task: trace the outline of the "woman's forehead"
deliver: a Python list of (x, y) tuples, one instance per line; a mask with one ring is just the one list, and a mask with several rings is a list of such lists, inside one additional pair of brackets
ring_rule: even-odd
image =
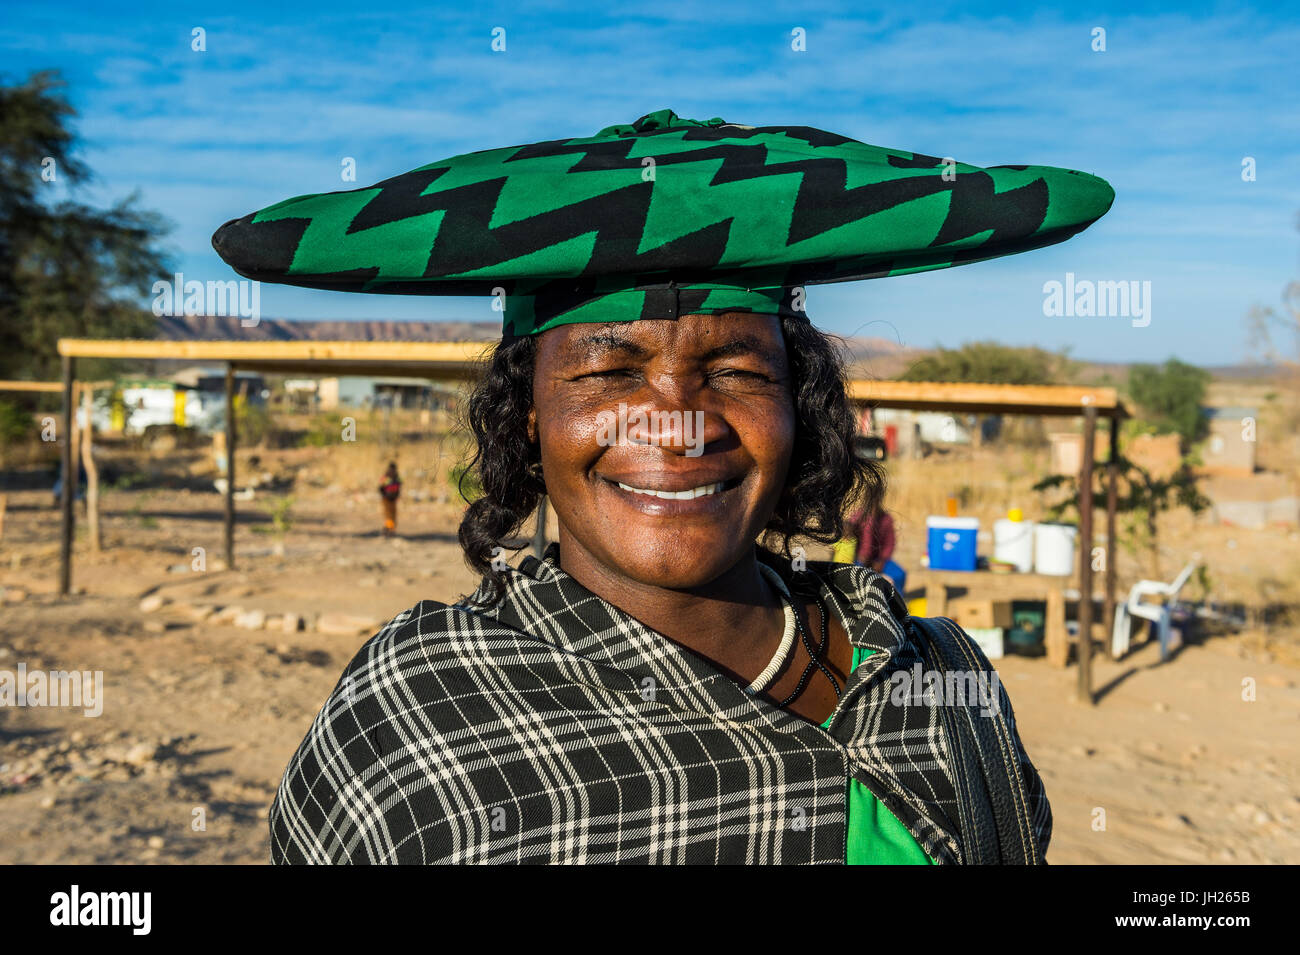
[(539, 342), (543, 350), (558, 355), (580, 356), (592, 353), (619, 351), (631, 355), (650, 354), (669, 349), (680, 352), (700, 352), (752, 350), (784, 354), (784, 344), (779, 317), (772, 315), (736, 312), (722, 315), (691, 314), (674, 319), (641, 319), (632, 321), (562, 325), (541, 333)]

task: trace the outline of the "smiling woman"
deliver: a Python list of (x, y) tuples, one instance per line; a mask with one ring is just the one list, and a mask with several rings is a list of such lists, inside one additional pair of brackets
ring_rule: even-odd
[[(1042, 784), (1019, 740), (1008, 699), (985, 656), (952, 622), (912, 619), (889, 581), (868, 567), (808, 561), (798, 543), (838, 539), (847, 506), (875, 508), (884, 485), (880, 470), (852, 455), (854, 428), (839, 350), (803, 313), (801, 284), (923, 271), (1030, 249), (1071, 236), (1106, 211), (1114, 195), (1102, 180), (1073, 171), (1021, 166), (985, 170), (861, 143), (808, 127), (755, 127), (685, 120), (666, 110), (594, 136), (459, 156), (360, 191), (296, 198), (223, 226), (213, 244), (238, 271), (253, 278), (359, 291), (495, 294), (504, 304), (504, 335), (467, 406), (482, 494), (467, 508), (459, 540), (482, 585), (452, 606), (427, 600), (400, 614), (357, 653), (290, 763), (269, 816), (274, 862), (1042, 863), (1052, 822)], [(557, 512), (559, 541), (512, 567), (502, 556), (545, 493)]]
[[(855, 421), (845, 394), (841, 362), (832, 342), (805, 319), (739, 312), (624, 323), (573, 324), (501, 345), (468, 407), (485, 494), (468, 508), (459, 536), (473, 567), (485, 575), (488, 608), (505, 594), (507, 571), (494, 571), (492, 562), (547, 493), (559, 519), (561, 568), (578, 582), (678, 644), (699, 653), (733, 678), (747, 683), (770, 662), (784, 625), (782, 603), (772, 586), (762, 583), (754, 542), (760, 534), (771, 537), (788, 556), (794, 536), (827, 543), (836, 539), (845, 500), (878, 501), (883, 487), (883, 472), (849, 451)], [(791, 703), (792, 711), (819, 722), (832, 712), (834, 687), (816, 680)], [(615, 409), (632, 419), (678, 421), (677, 429), (627, 429), (624, 441), (610, 445), (600, 424)], [(809, 681), (791, 657), (767, 692), (782, 701)], [(849, 669), (850, 644), (843, 638), (832, 643), (829, 665), (842, 684)], [(699, 418), (702, 454), (692, 455), (683, 422)]]

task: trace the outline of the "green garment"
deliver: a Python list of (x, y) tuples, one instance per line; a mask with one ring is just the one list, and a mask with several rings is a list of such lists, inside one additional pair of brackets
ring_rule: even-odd
[[(886, 806), (864, 785), (856, 779), (849, 778), (847, 797), (847, 832), (846, 865), (933, 865), (934, 863), (922, 849), (908, 830)], [(869, 648), (854, 647), (851, 669), (855, 671), (862, 659), (874, 652)], [(831, 721), (829, 717), (822, 727), (828, 727)]]

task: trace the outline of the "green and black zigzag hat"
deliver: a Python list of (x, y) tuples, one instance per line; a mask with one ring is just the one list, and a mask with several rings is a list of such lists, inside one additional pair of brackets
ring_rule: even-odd
[(791, 290), (803, 285), (883, 277), (957, 266), (1065, 241), (1108, 211), (1115, 195), (1107, 181), (1086, 173), (1045, 166), (977, 167), (904, 151), (877, 147), (807, 126), (740, 126), (715, 118), (702, 123), (662, 110), (587, 137), (481, 151), (435, 162), (366, 188), (292, 198), (223, 225), (212, 238), (216, 252), (242, 276), (261, 281), (355, 292), (505, 296), (505, 335), (528, 335), (565, 323), (618, 321), (734, 311), (799, 314)]

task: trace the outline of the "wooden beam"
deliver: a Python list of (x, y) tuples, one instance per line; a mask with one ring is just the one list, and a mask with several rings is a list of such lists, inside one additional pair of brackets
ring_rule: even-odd
[(1109, 456), (1107, 468), (1107, 490), (1106, 523), (1107, 545), (1105, 555), (1105, 598), (1103, 618), (1103, 629), (1108, 639), (1114, 628), (1116, 601), (1116, 544), (1117, 486), (1119, 467), (1119, 420), (1112, 419), (1109, 424)]
[(1078, 508), (1080, 513), (1079, 598), (1077, 654), (1079, 663), (1077, 691), (1077, 700), (1091, 705), (1093, 701), (1091, 681), (1091, 662), (1093, 607), (1093, 590), (1092, 550), (1094, 538), (1093, 525), (1093, 484), (1097, 409), (1091, 405), (1086, 408), (1084, 416), (1082, 458), (1079, 486)]
[(952, 411), (974, 413), (1080, 416), (1089, 408), (1106, 417), (1127, 417), (1127, 413), (1114, 388), (1089, 388), (1072, 386), (855, 380), (848, 383), (850, 400), (868, 403), (879, 408)]
[(0, 380), (0, 391), (25, 392), (39, 392), (58, 393), (63, 391), (64, 385), (62, 381), (34, 381)]
[(74, 527), (74, 512), (73, 505), (76, 481), (72, 451), (73, 443), (75, 360), (72, 356), (62, 356), (62, 385), (63, 397), (61, 467), (62, 474), (59, 594), (65, 596), (71, 591), (71, 568)]
[(93, 451), (93, 401), (94, 389), (90, 383), (82, 383), (81, 387), (83, 408), (85, 419), (80, 435), (80, 458), (87, 474), (86, 504), (91, 551), (98, 554), (101, 549), (101, 529), (98, 502), (98, 473)]
[(60, 355), (101, 358), (212, 361), (237, 361), (241, 366), (268, 361), (303, 362), (364, 362), (422, 364), (431, 363), (470, 363), (484, 360), (494, 346), (492, 342), (319, 341), (183, 341), (115, 339), (64, 339), (57, 341)]

